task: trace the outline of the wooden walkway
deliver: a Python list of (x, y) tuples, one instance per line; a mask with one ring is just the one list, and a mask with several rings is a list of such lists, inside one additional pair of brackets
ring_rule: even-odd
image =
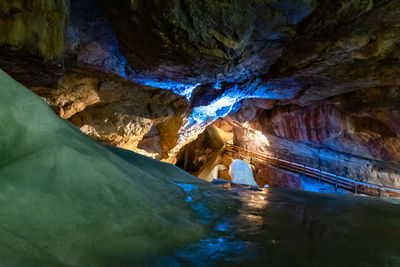
[(358, 194), (362, 194), (379, 197), (400, 197), (400, 189), (387, 187), (366, 183), (340, 176), (301, 164), (289, 161), (269, 155), (253, 152), (247, 149), (230, 144), (226, 144), (225, 150), (233, 156), (237, 155), (261, 161), (274, 166), (278, 168), (306, 176), (322, 182), (324, 182), (335, 186), (335, 188), (340, 188)]

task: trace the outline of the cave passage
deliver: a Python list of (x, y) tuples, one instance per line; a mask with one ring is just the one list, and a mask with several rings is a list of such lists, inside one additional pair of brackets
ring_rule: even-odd
[[(314, 166), (310, 166), (298, 161), (293, 161), (293, 153), (283, 153), (272, 148), (268, 138), (261, 132), (250, 127), (247, 122), (235, 131), (232, 120), (222, 119), (208, 127), (204, 133), (195, 141), (184, 148), (181, 154), (182, 159), (176, 165), (200, 178), (211, 182), (217, 180), (230, 181), (237, 184), (244, 184), (259, 187), (282, 187), (315, 192), (342, 194), (358, 194), (379, 197), (400, 197), (400, 189), (361, 181), (358, 176), (353, 179), (335, 174)], [(243, 126), (248, 129), (243, 133)], [(243, 136), (236, 136), (239, 132)]]

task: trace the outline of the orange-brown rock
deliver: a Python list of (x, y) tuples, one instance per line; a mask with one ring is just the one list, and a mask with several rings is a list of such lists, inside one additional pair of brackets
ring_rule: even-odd
[(228, 181), (232, 181), (232, 178), (229, 173), (229, 169), (224, 169), (226, 170), (220, 170), (218, 175), (219, 177), (220, 178)]
[(283, 187), (297, 189), (302, 190), (303, 186), (301, 180), (298, 175), (284, 170), (279, 169), (270, 165), (264, 164), (257, 164), (256, 170), (254, 176), (256, 182), (260, 187), (264, 187), (266, 184), (270, 187)]
[[(186, 139), (181, 136), (188, 105), (185, 99), (171, 92), (146, 86), (142, 86), (120, 81), (115, 81), (100, 75), (79, 74), (72, 72), (64, 75), (57, 88), (50, 90), (40, 87), (33, 87), (32, 90), (43, 97), (60, 117), (68, 119), (76, 125), (85, 133), (99, 141), (104, 143), (138, 152), (159, 159), (163, 159), (175, 163), (175, 155), (173, 151), (177, 150), (190, 141), (190, 136)], [(177, 142), (180, 137), (181, 143)]]
[[(258, 108), (257, 113), (249, 112), (251, 100), (247, 102), (238, 113), (225, 120), (233, 126), (235, 144), (257, 151), (279, 156), (284, 159), (329, 171), (350, 178), (388, 186), (400, 186), (400, 133), (399, 129), (400, 113), (400, 93), (398, 88), (383, 88), (365, 89), (301, 106), (291, 104), (268, 109)], [(245, 120), (251, 118), (247, 114), (255, 114), (250, 122)], [(264, 142), (259, 141), (264, 138)]]
[(234, 160), (234, 159), (225, 154), (222, 158), (221, 161), (221, 163), (227, 167), (228, 169), (229, 167)]

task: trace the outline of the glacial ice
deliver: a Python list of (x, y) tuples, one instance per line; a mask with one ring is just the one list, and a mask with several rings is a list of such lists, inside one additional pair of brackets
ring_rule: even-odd
[(229, 173), (232, 178), (232, 182), (239, 184), (251, 185), (252, 186), (257, 186), (256, 182), (255, 182), (253, 174), (251, 169), (244, 160), (236, 159), (231, 164), (229, 168)]
[(0, 70), (0, 266), (108, 266), (119, 262), (122, 266), (141, 257), (172, 250), (205, 237), (219, 218), (226, 215), (235, 203), (226, 192), (208, 183), (194, 177), (169, 164), (159, 162), (131, 152), (102, 145), (84, 135), (68, 121), (64, 121), (55, 115), (46, 103)]

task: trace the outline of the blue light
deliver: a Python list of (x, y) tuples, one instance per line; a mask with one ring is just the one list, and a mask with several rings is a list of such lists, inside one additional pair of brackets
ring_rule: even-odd
[(215, 229), (218, 231), (225, 232), (228, 230), (229, 226), (230, 225), (226, 222), (222, 222), (218, 224), (217, 225)]
[(200, 215), (201, 215), (200, 217), (205, 219), (209, 219), (213, 217), (207, 207), (202, 203), (198, 203), (192, 206), (193, 210), (194, 210)]
[[(199, 84), (187, 84), (167, 79), (159, 80), (155, 78), (149, 78), (144, 75), (139, 74), (134, 70), (135, 66), (132, 67), (125, 56), (120, 51), (117, 38), (115, 32), (109, 24), (106, 18), (103, 26), (107, 37), (108, 42), (99, 44), (104, 53), (95, 57), (82, 58), (81, 60), (85, 63), (96, 67), (105, 72), (116, 74), (124, 78), (141, 85), (145, 85), (163, 89), (171, 90), (178, 95), (185, 96), (189, 102), (193, 91)], [(91, 42), (95, 38), (86, 32), (79, 32)], [(73, 6), (75, 8), (79, 8), (78, 0)]]
[(200, 85), (199, 83), (195, 84), (185, 84), (174, 81), (168, 80), (163, 81), (159, 81), (155, 79), (132, 78), (131, 78), (130, 79), (130, 80), (139, 84), (158, 88), (163, 89), (171, 90), (176, 94), (183, 96), (185, 96), (188, 101), (190, 101), (191, 96), (195, 88)]
[(224, 95), (217, 99), (212, 102), (206, 106), (203, 106), (195, 107), (191, 116), (197, 123), (201, 123), (205, 122), (208, 118), (211, 118), (216, 119), (216, 118), (225, 116), (230, 113), (234, 104), (238, 102), (238, 98), (235, 98), (235, 95), (225, 94)]
[(221, 89), (221, 81), (218, 80), (215, 84), (213, 88), (219, 90)]
[[(297, 91), (298, 86), (295, 81), (290, 79), (273, 81), (264, 81), (261, 79), (255, 79), (245, 78), (245, 75), (236, 77), (233, 81), (243, 81), (240, 85), (236, 84), (229, 88), (218, 98), (206, 106), (199, 106), (194, 108), (192, 113), (188, 118), (188, 126), (200, 125), (208, 122), (210, 123), (220, 117), (223, 117), (234, 111), (240, 107), (240, 101), (246, 98), (281, 98), (292, 98)], [(135, 69), (130, 66), (125, 56), (120, 52), (117, 39), (111, 27), (109, 27), (109, 33), (112, 44), (104, 48), (110, 56), (103, 62), (102, 66), (106, 71), (120, 75), (122, 77), (138, 84), (172, 91), (174, 93), (185, 97), (189, 103), (194, 90), (200, 83), (189, 84), (171, 80), (154, 78), (135, 72)], [(219, 75), (214, 85), (214, 89), (221, 90), (224, 80)], [(283, 88), (289, 90), (281, 90)]]
[[(162, 81), (155, 79), (144, 78), (136, 75), (134, 70), (129, 64), (125, 56), (120, 52), (116, 38), (114, 44), (110, 52), (117, 60), (109, 62), (105, 62), (105, 66), (106, 70), (119, 75), (124, 78), (141, 85), (144, 85), (162, 89), (171, 90), (176, 94), (186, 97), (189, 102), (194, 89), (201, 84), (187, 84), (181, 83), (167, 79)], [(127, 71), (132, 74), (128, 75)]]
[(186, 192), (190, 192), (194, 190), (195, 189), (197, 188), (194, 185), (185, 183), (175, 183), (176, 185), (180, 187)]
[(317, 181), (313, 179), (306, 177), (301, 176), (300, 175), (303, 188), (304, 191), (316, 192), (325, 193), (344, 194), (349, 194), (349, 192), (347, 192), (339, 188), (335, 188), (335, 186), (333, 185)]

